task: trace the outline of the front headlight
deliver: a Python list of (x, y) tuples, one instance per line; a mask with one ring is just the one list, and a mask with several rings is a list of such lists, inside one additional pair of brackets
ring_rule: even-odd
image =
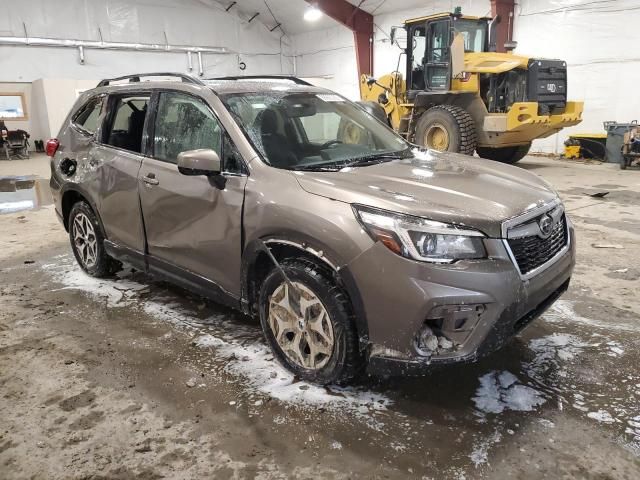
[(477, 230), (465, 229), (449, 224), (407, 215), (394, 213), (362, 206), (353, 205), (354, 213), (364, 228), (374, 240), (379, 240), (388, 248), (399, 255), (416, 260), (438, 263), (449, 263), (461, 259), (471, 259), (486, 258), (486, 253), (482, 239), (484, 235)]

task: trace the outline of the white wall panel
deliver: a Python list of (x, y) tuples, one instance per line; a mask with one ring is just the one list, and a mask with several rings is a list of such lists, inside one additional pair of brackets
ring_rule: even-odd
[(551, 137), (534, 142), (534, 150), (559, 153), (563, 148), (563, 142), (571, 132), (603, 132), (602, 122), (608, 120), (627, 122), (640, 117), (640, 97), (638, 93), (638, 79), (640, 75), (640, 7), (638, 0), (607, 0), (595, 2), (591, 0), (520, 0), (516, 10), (514, 38), (518, 43), (517, 53), (543, 57), (564, 59), (568, 64), (568, 98), (585, 101), (584, 119), (582, 123)]
[[(39, 0), (22, 0), (2, 9), (0, 28), (3, 35), (24, 37), (23, 21), (30, 36), (99, 40), (101, 31), (103, 40), (134, 43), (165, 43), (165, 34), (169, 43), (202, 46), (222, 46), (239, 53), (248, 68), (244, 73), (292, 73), (292, 61), (291, 57), (281, 57), (282, 50), (288, 51), (287, 45), (281, 46), (281, 32), (269, 32), (264, 25), (256, 21), (249, 24), (235, 15), (215, 6), (209, 6), (195, 0), (174, 1), (170, 0), (69, 0), (61, 1)], [(94, 79), (136, 72), (165, 70), (187, 72), (186, 53), (129, 52), (86, 49), (86, 65), (79, 65), (77, 51), (69, 48), (52, 48), (0, 46), (0, 81), (32, 81), (38, 78), (63, 78)], [(223, 55), (204, 54), (205, 76), (240, 74), (237, 54)], [(0, 4), (7, 4), (10, 0), (0, 0)], [(196, 55), (193, 66), (197, 68)]]

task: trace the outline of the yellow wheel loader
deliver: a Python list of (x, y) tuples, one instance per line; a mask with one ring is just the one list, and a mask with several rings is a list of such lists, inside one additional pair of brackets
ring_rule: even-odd
[(567, 101), (567, 67), (565, 61), (533, 58), (507, 53), (495, 53), (495, 45), (491, 45), (495, 23), (491, 18), (466, 16), (456, 12), (439, 14), (407, 20), (404, 26), (392, 29), (391, 41), (403, 48), (397, 38), (398, 28), (406, 31), (406, 73), (394, 72), (376, 79), (363, 75), (360, 83), (362, 107), (388, 123), (411, 142), (437, 150), (456, 152), (472, 155), (476, 152), (481, 157), (514, 164), (528, 153), (532, 140), (547, 137), (566, 127), (581, 123), (583, 102)]

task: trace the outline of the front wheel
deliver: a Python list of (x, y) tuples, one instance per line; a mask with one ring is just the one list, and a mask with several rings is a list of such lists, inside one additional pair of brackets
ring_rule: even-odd
[(70, 241), (74, 255), (78, 263), (83, 270), (90, 275), (96, 277), (103, 277), (108, 276), (114, 273), (120, 268), (120, 264), (109, 256), (106, 252), (104, 246), (104, 237), (101, 230), (96, 216), (89, 204), (83, 201), (78, 201), (72, 208), (68, 219)]
[(531, 148), (531, 143), (517, 146), (497, 148), (477, 147), (477, 152), (480, 157), (505, 163), (514, 164), (526, 156)]
[(281, 261), (281, 266), (291, 283), (287, 283), (281, 272), (274, 268), (262, 284), (259, 301), (261, 325), (265, 336), (275, 355), (285, 367), (302, 379), (320, 384), (347, 383), (354, 378), (365, 364), (358, 347), (358, 339), (350, 303), (346, 295), (324, 271), (311, 261), (300, 258)]
[(420, 116), (415, 129), (415, 142), (420, 145), (435, 150), (452, 152), (470, 155), (474, 153), (477, 140), (475, 126), (473, 119), (469, 113), (460, 107), (451, 105), (438, 105), (429, 109)]

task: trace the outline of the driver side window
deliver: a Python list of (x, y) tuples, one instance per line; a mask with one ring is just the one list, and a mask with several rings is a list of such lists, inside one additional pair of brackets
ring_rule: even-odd
[(189, 95), (176, 92), (161, 92), (159, 100), (154, 130), (153, 149), (155, 158), (176, 164), (178, 154), (185, 151), (197, 149), (211, 149), (215, 151), (221, 156), (222, 144), (222, 129), (217, 119), (208, 106), (198, 99)]

